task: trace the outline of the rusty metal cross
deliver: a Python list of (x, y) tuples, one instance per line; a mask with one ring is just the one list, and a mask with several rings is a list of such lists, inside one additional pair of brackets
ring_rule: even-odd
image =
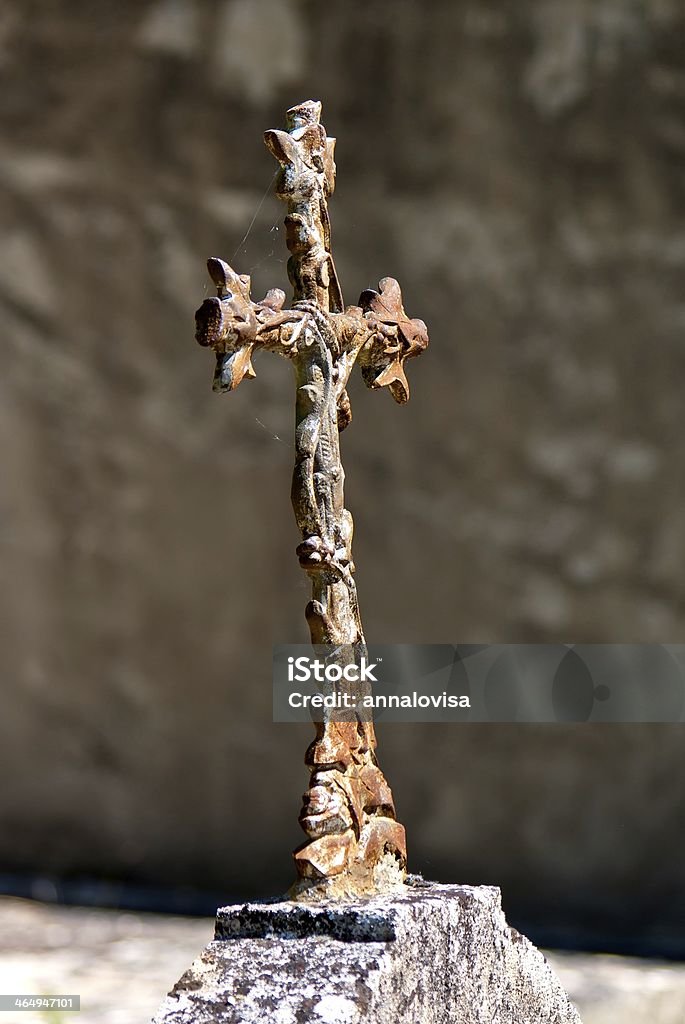
[[(236, 274), (222, 259), (208, 259), (208, 268), (218, 296), (205, 300), (196, 314), (197, 342), (216, 351), (215, 391), (229, 392), (255, 373), (251, 358), (260, 348), (277, 352), (292, 361), (296, 383), (295, 463), (291, 498), (302, 540), (297, 549), (300, 564), (311, 580), (312, 595), (305, 612), (313, 644), (358, 651), (364, 644), (352, 559), (352, 516), (344, 506), (339, 434), (352, 420), (346, 385), (355, 362), (360, 364), (363, 379), (371, 389), (387, 387), (398, 404), (410, 398), (404, 362), (425, 350), (429, 340), (425, 323), (405, 315), (399, 283), (390, 277), (381, 280), (378, 291), (363, 291), (357, 306), (344, 307), (331, 249), (327, 200), (335, 185), (334, 142), (320, 122), (321, 103), (309, 100), (287, 111), (285, 131), (266, 131), (265, 144), (281, 166), (275, 193), (287, 204), (286, 241), (289, 251), (288, 274), (293, 290), (291, 309), (284, 309), (285, 293), (273, 288), (259, 303), (251, 299), (249, 276)], [(356, 718), (344, 722), (328, 716), (316, 724), (316, 735), (304, 758), (312, 771), (299, 820), (308, 839), (293, 853), (299, 878), (295, 893), (353, 894), (378, 890), (404, 874), (406, 863), (405, 829), (396, 820), (392, 793), (376, 761), (374, 723)]]

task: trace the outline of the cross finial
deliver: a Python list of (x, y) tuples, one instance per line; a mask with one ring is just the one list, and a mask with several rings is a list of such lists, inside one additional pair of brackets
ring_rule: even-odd
[(308, 100), (289, 109), (286, 113), (286, 128), (290, 133), (305, 126), (311, 124), (319, 124), (322, 106), (320, 101)]
[[(230, 391), (255, 374), (251, 358), (258, 349), (274, 350), (292, 361), (296, 384), (295, 464), (291, 498), (301, 537), (296, 553), (312, 584), (312, 597), (305, 611), (312, 642), (336, 649), (338, 658), (358, 657), (365, 643), (359, 610), (352, 557), (352, 516), (344, 506), (339, 434), (352, 420), (346, 385), (355, 362), (359, 363), (365, 384), (374, 389), (387, 387), (397, 402), (404, 403), (410, 397), (404, 362), (422, 353), (428, 343), (426, 324), (405, 314), (399, 284), (391, 277), (382, 278), (378, 290), (363, 291), (358, 305), (345, 308), (332, 255), (327, 199), (335, 187), (334, 142), (320, 122), (321, 102), (310, 100), (291, 108), (286, 115), (286, 130), (266, 131), (265, 144), (281, 166), (275, 193), (287, 204), (286, 241), (289, 250), (288, 275), (294, 292), (291, 309), (284, 309), (285, 294), (274, 288), (259, 302), (251, 300), (249, 276), (237, 274), (220, 259), (209, 259), (208, 270), (217, 289), (217, 297), (205, 300), (196, 315), (196, 339), (216, 352), (215, 391)], [(294, 853), (299, 880), (295, 891), (337, 895), (374, 891), (403, 877), (406, 864), (405, 830), (396, 820), (392, 793), (376, 761), (373, 722), (356, 719), (342, 722), (329, 715), (319, 722), (305, 759), (312, 772), (299, 820), (308, 838)]]

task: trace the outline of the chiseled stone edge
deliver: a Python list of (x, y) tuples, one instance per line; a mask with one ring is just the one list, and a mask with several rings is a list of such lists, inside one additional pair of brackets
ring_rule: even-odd
[(380, 896), (344, 900), (320, 900), (312, 902), (272, 899), (218, 908), (214, 939), (219, 940), (274, 937), (289, 939), (325, 936), (342, 941), (358, 942), (373, 941), (395, 941), (398, 936), (398, 920), (413, 909), (431, 908), (435, 900), (456, 899), (467, 905), (474, 901), (491, 905), (493, 911), (501, 911), (500, 889), (486, 886), (476, 887), (432, 883), (410, 876), (410, 881), (399, 890)]

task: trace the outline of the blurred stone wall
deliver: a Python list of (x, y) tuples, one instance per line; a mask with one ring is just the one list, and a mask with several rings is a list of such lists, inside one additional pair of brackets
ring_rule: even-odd
[[(204, 258), (219, 254), (253, 277), (255, 294), (285, 282), (282, 209), (268, 191), (275, 168), (260, 138), (294, 101), (319, 96), (328, 132), (338, 137), (338, 188), (332, 203), (334, 251), (348, 302), (387, 273), (401, 280), (407, 310), (429, 322), (432, 347), (411, 369), (412, 401), (406, 409), (356, 383), (352, 389), (355, 420), (344, 440), (349, 506), (355, 515), (358, 580), (367, 635), (375, 641), (681, 641), (685, 616), (685, 417), (682, 382), (685, 377), (685, 9), (675, 0), (457, 0), (322, 4), (301, 0), (6, 0), (0, 11), (0, 298), (3, 345), (0, 403), (3, 479), (0, 527), (2, 710), (0, 717), (0, 869), (221, 887), (231, 895), (277, 891), (288, 883), (309, 730), (270, 722), (270, 645), (305, 640), (306, 583), (293, 556), (297, 538), (289, 504), (293, 394), (289, 368), (271, 356), (257, 361), (258, 378), (227, 398), (211, 395), (212, 358), (193, 343), (193, 312), (209, 289)], [(501, 882), (509, 914), (640, 935), (675, 927), (685, 908), (683, 734), (681, 727), (430, 727), (382, 728), (380, 753), (409, 833), (413, 869), (449, 880)]]

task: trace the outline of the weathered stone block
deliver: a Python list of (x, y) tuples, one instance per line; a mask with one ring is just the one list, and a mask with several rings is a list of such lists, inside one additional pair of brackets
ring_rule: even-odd
[(215, 937), (169, 994), (152, 1024), (302, 1024), (362, 1024), (579, 1024), (581, 1020), (542, 954), (527, 939), (508, 926), (501, 908), (500, 889), (416, 882), (395, 894), (355, 901), (315, 903), (277, 901), (226, 907), (218, 910)]

